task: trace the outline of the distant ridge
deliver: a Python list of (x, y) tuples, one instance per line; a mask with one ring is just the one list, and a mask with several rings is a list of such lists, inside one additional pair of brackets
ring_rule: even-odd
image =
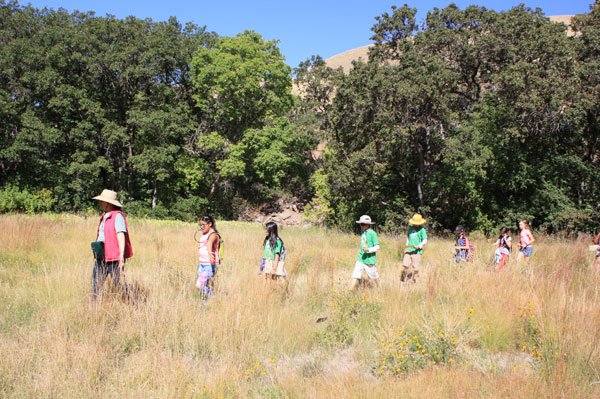
[[(349, 50), (326, 59), (325, 61), (328, 66), (336, 69), (342, 66), (344, 72), (348, 72), (352, 65), (352, 61), (362, 59), (367, 62), (368, 58), (368, 51), (372, 44), (371, 44)], [(548, 18), (552, 21), (558, 23), (563, 23), (568, 26), (567, 35), (573, 35), (573, 32), (571, 28), (571, 20), (574, 15), (559, 15), (557, 16), (549, 16)]]

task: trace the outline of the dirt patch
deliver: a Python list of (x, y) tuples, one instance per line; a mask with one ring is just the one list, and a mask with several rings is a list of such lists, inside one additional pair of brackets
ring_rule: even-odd
[(302, 225), (304, 222), (301, 213), (300, 205), (293, 202), (289, 202), (282, 200), (280, 200), (272, 204), (265, 204), (255, 209), (250, 209), (240, 214), (239, 220), (244, 221), (251, 221), (261, 223), (266, 223), (272, 221), (281, 226), (295, 226)]
[(333, 378), (348, 375), (360, 375), (366, 378), (374, 378), (367, 367), (355, 359), (355, 352), (353, 348), (345, 348), (327, 356), (327, 354), (320, 350), (316, 350), (306, 353), (284, 358), (277, 364), (277, 373), (298, 376), (305, 378), (309, 378), (322, 375), (328, 378)]
[(476, 369), (482, 372), (504, 372), (511, 371), (532, 372), (538, 365), (538, 363), (533, 356), (526, 353), (518, 352), (506, 352), (488, 353), (478, 350), (474, 350), (468, 353), (464, 353), (465, 360)]

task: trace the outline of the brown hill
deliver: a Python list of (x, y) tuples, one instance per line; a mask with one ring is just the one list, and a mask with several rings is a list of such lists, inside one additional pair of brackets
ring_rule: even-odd
[[(325, 60), (328, 66), (335, 68), (342, 67), (345, 72), (348, 72), (354, 60), (362, 59), (367, 62), (368, 58), (368, 50), (373, 45), (366, 45), (361, 47), (355, 48), (333, 56)], [(573, 32), (570, 26), (572, 15), (561, 15), (557, 16), (553, 16), (547, 17), (552, 21), (558, 23), (563, 23), (568, 26), (567, 34), (572, 36)]]

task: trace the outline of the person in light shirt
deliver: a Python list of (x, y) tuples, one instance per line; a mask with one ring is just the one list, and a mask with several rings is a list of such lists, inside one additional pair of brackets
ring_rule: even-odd
[(99, 201), (99, 206), (103, 213), (98, 225), (96, 237), (96, 242), (91, 245), (94, 250), (95, 261), (92, 276), (92, 298), (96, 299), (105, 282), (106, 278), (110, 275), (114, 286), (118, 287), (120, 283), (120, 278), (125, 266), (125, 261), (133, 255), (133, 250), (130, 241), (126, 217), (122, 210), (122, 204), (118, 201), (118, 197), (115, 191), (104, 189), (101, 194), (92, 199)]
[(521, 220), (519, 223), (519, 228), (521, 229), (519, 237), (519, 252), (517, 256), (517, 261), (518, 263), (525, 259), (526, 261), (532, 255), (533, 249), (533, 244), (535, 240), (531, 232), (531, 228), (526, 220)]
[(376, 232), (372, 228), (373, 223), (369, 215), (362, 215), (356, 223), (360, 225), (361, 231), (360, 242), (360, 246), (356, 263), (352, 276), (352, 289), (357, 289), (362, 278), (363, 271), (367, 274), (368, 278), (373, 281), (378, 285), (380, 277), (377, 268), (377, 262), (376, 258), (379, 247), (378, 237)]

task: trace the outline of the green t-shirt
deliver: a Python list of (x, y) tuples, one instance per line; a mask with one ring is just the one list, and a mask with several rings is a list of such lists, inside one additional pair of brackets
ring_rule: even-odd
[(411, 226), (408, 231), (408, 240), (407, 244), (408, 248), (408, 252), (412, 254), (422, 254), (424, 249), (419, 249), (409, 248), (412, 246), (416, 247), (416, 246), (420, 245), (423, 241), (427, 239), (427, 236), (425, 228), (421, 226)]
[(265, 244), (264, 251), (264, 258), (267, 260), (274, 260), (276, 254), (281, 254), (282, 246), (283, 245), (282, 240), (278, 238), (277, 241), (276, 246), (274, 250), (272, 249), (269, 241), (267, 240)]
[(376, 252), (370, 253), (365, 253), (363, 247), (365, 246), (369, 248), (379, 245), (377, 235), (375, 231), (371, 229), (362, 232), (360, 238), (360, 249), (358, 255), (358, 261), (368, 265), (376, 265)]

